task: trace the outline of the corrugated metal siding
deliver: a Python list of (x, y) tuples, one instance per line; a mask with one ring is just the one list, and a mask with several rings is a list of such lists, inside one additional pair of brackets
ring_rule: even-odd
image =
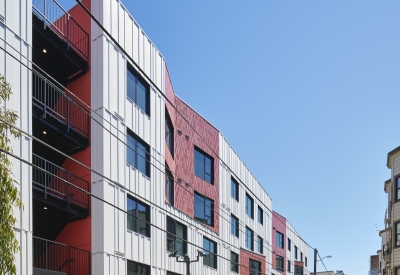
[(396, 177), (400, 175), (400, 156), (393, 158), (393, 164), (392, 168), (393, 172), (393, 176)]
[[(0, 72), (11, 85), (12, 94), (5, 107), (18, 113), (19, 117), (15, 125), (28, 133), (32, 133), (32, 122), (31, 80), (31, 73), (29, 69), (31, 66), (27, 59), (31, 59), (31, 32), (32, 26), (31, 17), (32, 9), (30, 0), (18, 0), (12, 1), (0, 0), (0, 16), (5, 20), (0, 25), (0, 66)], [(31, 167), (14, 158), (8, 157), (12, 163), (12, 168), (15, 180), (19, 183), (17, 187), (21, 195), (21, 199), (24, 206), (22, 210), (14, 210), (17, 221), (14, 227), (15, 233), (20, 245), (22, 252), (15, 255), (17, 270), (17, 274), (32, 275), (32, 193), (31, 195), (32, 186)], [(27, 161), (31, 161), (31, 155), (32, 151), (31, 138), (26, 136), (21, 136), (19, 139), (11, 141), (13, 149), (13, 153)]]

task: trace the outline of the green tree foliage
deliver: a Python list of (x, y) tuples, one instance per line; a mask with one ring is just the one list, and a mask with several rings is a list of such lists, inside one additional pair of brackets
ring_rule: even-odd
[[(20, 251), (19, 244), (14, 232), (13, 227), (16, 221), (13, 211), (14, 206), (20, 208), (23, 206), (21, 201), (19, 192), (16, 186), (17, 182), (13, 177), (13, 174), (11, 168), (11, 163), (6, 153), (0, 151), (0, 275), (7, 274), (16, 274), (15, 258), (15, 254)], [(16, 121), (18, 118), (18, 114), (5, 108), (5, 103), (10, 97), (12, 93), (10, 84), (6, 82), (4, 76), (0, 76), (0, 148), (7, 151), (11, 152), (10, 138), (17, 138), (21, 135), (19, 131), (8, 124), (15, 125)]]

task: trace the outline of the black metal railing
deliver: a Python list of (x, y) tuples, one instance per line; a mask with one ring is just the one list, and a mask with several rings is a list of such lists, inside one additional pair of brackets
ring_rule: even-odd
[(73, 130), (82, 136), (88, 139), (90, 117), (88, 112), (81, 106), (72, 99), (63, 91), (58, 87), (34, 69), (32, 71), (33, 80), (32, 91), (33, 104), (42, 109), (44, 117), (48, 115), (63, 123), (67, 126), (67, 133)]
[(79, 248), (68, 246), (68, 245), (51, 241), (37, 237), (33, 237), (33, 267), (36, 268), (60, 272), (66, 273), (70, 275), (90, 275), (90, 252)]
[(44, 28), (48, 27), (61, 37), (67, 42), (67, 45), (72, 47), (78, 51), (86, 60), (88, 60), (89, 52), (89, 35), (70, 15), (67, 11), (63, 9), (61, 5), (55, 0), (32, 0), (32, 9), (36, 16), (41, 19), (44, 23)]
[(48, 172), (47, 173), (35, 167), (32, 168), (33, 187), (42, 190), (47, 198), (48, 195), (57, 197), (67, 202), (69, 208), (71, 203), (85, 208), (89, 208), (89, 194), (79, 189), (80, 188), (90, 193), (89, 186), (89, 182), (50, 162), (45, 159), (33, 154), (33, 164)]

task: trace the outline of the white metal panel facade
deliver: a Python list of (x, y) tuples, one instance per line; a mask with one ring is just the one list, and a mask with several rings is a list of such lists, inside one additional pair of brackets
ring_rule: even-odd
[[(19, 118), (16, 123), (17, 127), (28, 133), (32, 134), (32, 108), (31, 93), (31, 65), (28, 60), (31, 60), (31, 43), (32, 45), (31, 32), (32, 25), (31, 18), (31, 1), (25, 0), (18, 0), (12, 1), (0, 0), (0, 74), (5, 76), (6, 81), (10, 83), (13, 94), (11, 95), (10, 100), (6, 102), (5, 107), (18, 113)], [(22, 252), (15, 255), (16, 259), (17, 274), (32, 274), (32, 182), (31, 167), (16, 159), (9, 157), (12, 163), (12, 167), (14, 178), (20, 183), (17, 187), (21, 195), (22, 202), (24, 206), (23, 209), (13, 209), (18, 222), (14, 226), (16, 236), (19, 242)], [(31, 161), (32, 147), (32, 140), (29, 136), (22, 135), (18, 140), (12, 140), (13, 153), (27, 161)]]
[[(246, 248), (245, 238), (246, 226), (254, 231), (254, 237), (255, 241), (253, 253), (258, 253), (257, 248), (257, 237), (259, 236), (264, 239), (263, 250), (263, 255), (266, 256), (266, 270), (271, 270), (272, 248), (271, 244), (272, 236), (272, 200), (262, 187), (227, 141), (222, 134), (220, 134), (219, 143), (221, 163), (220, 161), (220, 194), (221, 214), (225, 216), (221, 221), (221, 232), (229, 232), (229, 234), (221, 234), (221, 237), (226, 241), (232, 244), (232, 250), (239, 254), (237, 247)], [(231, 213), (239, 219), (240, 235), (238, 238), (230, 234), (230, 221)], [(254, 220), (246, 214), (246, 193), (254, 200)], [(239, 184), (239, 202), (231, 196), (231, 177)], [(263, 224), (259, 223), (258, 218), (258, 206), (263, 210)]]
[[(300, 236), (289, 222), (290, 221), (286, 220), (286, 237), (290, 239), (291, 241), (291, 250), (289, 251), (286, 246), (286, 254), (287, 260), (290, 260), (291, 264), (291, 272), (289, 273), (295, 273), (294, 265), (294, 261), (301, 261), (300, 256), (302, 252), (303, 254), (304, 270), (304, 274), (306, 275), (313, 271), (309, 269), (313, 268), (310, 262), (310, 250), (306, 243), (302, 240)], [(294, 246), (298, 247), (298, 251), (297, 260), (295, 257), (295, 251)], [(307, 266), (305, 263), (305, 257), (307, 257)], [(287, 265), (287, 262), (283, 264)]]

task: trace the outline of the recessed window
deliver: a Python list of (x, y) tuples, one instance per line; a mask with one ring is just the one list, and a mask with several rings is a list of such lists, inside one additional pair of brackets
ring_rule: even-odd
[(305, 265), (307, 268), (308, 261), (307, 257), (305, 257)]
[(203, 258), (203, 264), (210, 267), (217, 269), (217, 243), (205, 237), (203, 237), (203, 248), (205, 256)]
[(150, 116), (150, 100), (149, 85), (142, 79), (139, 76), (135, 71), (132, 66), (128, 65), (127, 76), (127, 95), (129, 99), (130, 99), (141, 109), (148, 115)]
[(239, 237), (239, 219), (232, 214), (231, 215), (231, 234), (237, 237)]
[(246, 214), (253, 219), (254, 219), (254, 201), (246, 192)]
[(131, 261), (128, 260), (127, 263), (127, 275), (133, 275), (137, 274), (144, 275), (150, 275), (150, 266), (146, 265)]
[(397, 177), (396, 180), (396, 190), (397, 188), (396, 196), (396, 200), (400, 200), (400, 177)]
[(284, 247), (284, 235), (281, 233), (277, 231), (276, 232), (276, 246), (283, 249)]
[(249, 275), (261, 275), (261, 262), (253, 260), (254, 259), (249, 259)]
[(238, 266), (239, 260), (239, 256), (238, 254), (231, 251), (231, 271), (237, 273), (239, 273), (239, 264)]
[(300, 252), (300, 261), (303, 262), (303, 254), (304, 253)]
[(127, 160), (128, 164), (137, 169), (144, 174), (150, 178), (150, 154), (149, 156), (150, 147), (142, 140), (137, 136), (129, 129), (127, 131), (127, 146), (128, 144), (127, 153)]
[(208, 155), (204, 152), (197, 148), (195, 148), (194, 151), (194, 172), (196, 176), (202, 179), (211, 184), (213, 184), (213, 165), (214, 161), (213, 158)]
[(252, 251), (254, 251), (254, 233), (250, 228), (246, 227), (246, 248)]
[(295, 265), (295, 275), (303, 275), (303, 267)]
[(283, 267), (284, 263), (283, 262), (284, 260), (282, 256), (276, 255), (276, 270), (281, 271), (279, 272), (283, 272), (284, 268), (284, 265)]
[(396, 227), (395, 225), (396, 228), (395, 245), (398, 246), (400, 245), (400, 223), (396, 223)]
[(294, 246), (294, 256), (297, 261), (298, 255), (298, 251), (297, 246)]
[(214, 226), (214, 201), (196, 192), (195, 191), (194, 202), (194, 219), (202, 223), (212, 226)]
[(184, 225), (169, 217), (167, 217), (167, 230), (170, 234), (167, 233), (167, 250), (172, 253), (176, 252), (177, 251), (176, 255), (184, 256), (187, 252), (187, 227)]
[(263, 215), (264, 217), (263, 213), (263, 209), (260, 207), (258, 207), (258, 222), (262, 224), (263, 224)]
[(287, 247), (290, 252), (291, 250), (291, 241), (288, 237), (287, 239)]
[(127, 212), (130, 214), (127, 214), (127, 229), (134, 231), (145, 236), (150, 237), (150, 211), (149, 206), (129, 196), (128, 195), (127, 202)]
[(291, 270), (291, 263), (288, 259), (287, 262), (287, 272), (289, 272), (290, 274)]
[(239, 201), (239, 185), (237, 181), (235, 181), (232, 177), (231, 179), (231, 194), (232, 198), (236, 199), (235, 200)]
[(174, 205), (174, 178), (168, 166), (165, 163), (165, 195), (166, 199), (169, 204)]
[(172, 122), (168, 113), (167, 108), (165, 108), (165, 138), (166, 144), (171, 154), (172, 158), (174, 158), (174, 130)]
[(261, 254), (263, 254), (263, 240), (262, 238), (258, 236), (258, 252)]

